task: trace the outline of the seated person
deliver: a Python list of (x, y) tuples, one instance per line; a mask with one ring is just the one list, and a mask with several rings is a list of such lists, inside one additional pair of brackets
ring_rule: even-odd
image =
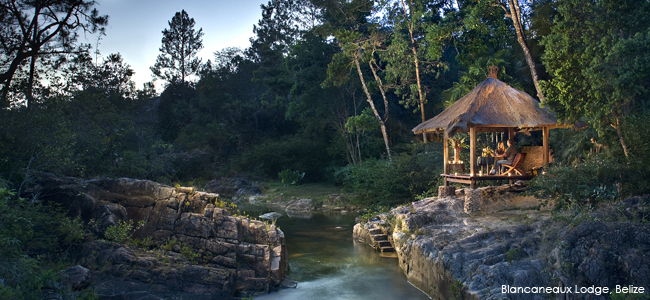
[(512, 145), (512, 143), (510, 139), (508, 139), (507, 143), (508, 147), (504, 153), (495, 155), (495, 158), (503, 158), (502, 160), (498, 160), (495, 164), (495, 168), (491, 169), (490, 175), (495, 175), (497, 170), (501, 171), (501, 165), (510, 165), (512, 164), (517, 153), (517, 151), (516, 147)]
[(503, 155), (501, 154), (505, 153), (506, 149), (504, 146), (504, 142), (499, 142), (498, 145), (497, 149), (495, 151), (497, 155)]

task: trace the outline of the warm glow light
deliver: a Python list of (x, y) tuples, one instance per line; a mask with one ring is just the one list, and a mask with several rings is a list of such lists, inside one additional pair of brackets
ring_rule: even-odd
[(508, 176), (511, 176), (512, 173), (509, 173)]
[(455, 175), (458, 175), (457, 171), (456, 173), (455, 171)]
[(544, 175), (547, 173), (544, 171), (541, 173)]
[(479, 171), (479, 176), (482, 176), (482, 170)]

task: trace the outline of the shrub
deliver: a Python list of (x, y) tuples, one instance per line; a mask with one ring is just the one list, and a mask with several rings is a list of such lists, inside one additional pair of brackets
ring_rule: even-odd
[(585, 207), (594, 207), (598, 202), (609, 201), (613, 201), (619, 197), (620, 182), (620, 176), (623, 168), (615, 161), (610, 158), (593, 157), (584, 162), (574, 165), (562, 164), (549, 168), (545, 175), (535, 177), (531, 182), (527, 194), (532, 194), (539, 198), (552, 199), (555, 201), (555, 209), (577, 209)]
[(432, 150), (425, 150), (425, 146), (421, 145), (414, 146), (413, 155), (402, 154), (394, 156), (392, 162), (385, 160), (367, 160), (361, 163), (350, 166), (350, 173), (344, 181), (345, 188), (360, 194), (360, 200), (369, 204), (377, 203), (381, 205), (394, 205), (404, 203), (412, 200), (417, 196), (436, 189), (441, 180), (439, 175), (442, 170), (442, 148), (439, 142)]
[(0, 277), (3, 282), (0, 286), (0, 299), (40, 299), (42, 288), (51, 288), (56, 289), (57, 275), (62, 265), (66, 265), (69, 258), (67, 250), (81, 241), (85, 235), (85, 229), (83, 223), (80, 219), (70, 219), (66, 217), (55, 207), (42, 205), (36, 201), (29, 201), (16, 197), (15, 193), (4, 188), (0, 188)]
[(290, 185), (297, 185), (300, 180), (305, 176), (305, 172), (301, 173), (297, 170), (293, 171), (286, 169), (286, 170), (279, 172), (278, 175), (282, 182), (285, 186)]
[(321, 179), (322, 171), (331, 159), (326, 151), (327, 145), (322, 141), (317, 141), (297, 135), (293, 136), (288, 136), (281, 139), (270, 139), (261, 142), (250, 149), (245, 151), (231, 162), (233, 170), (241, 172), (244, 171), (252, 172), (270, 177), (275, 177), (280, 172), (287, 169), (296, 170), (300, 170), (306, 173), (305, 180), (312, 182)]
[(336, 166), (332, 166), (326, 167), (324, 171), (327, 182), (337, 185), (343, 185), (346, 178), (350, 175), (351, 169), (351, 165), (347, 165), (342, 167)]
[(380, 214), (385, 213), (390, 211), (390, 207), (386, 206), (379, 206), (371, 208), (370, 207), (366, 213), (359, 216), (360, 220), (360, 223), (366, 223), (371, 219), (375, 217)]
[(134, 228), (132, 220), (125, 221), (119, 220), (117, 225), (112, 225), (107, 228), (105, 232), (105, 237), (107, 240), (122, 244), (132, 242), (132, 232), (140, 228), (145, 225), (144, 221), (138, 222), (138, 227)]
[(603, 136), (605, 143), (609, 145), (609, 149), (598, 154), (591, 153), (585, 154), (584, 160), (573, 164), (561, 163), (547, 169), (546, 175), (536, 177), (531, 182), (528, 193), (541, 198), (550, 198), (555, 200), (555, 209), (569, 208), (574, 210), (589, 207), (593, 207), (600, 202), (610, 202), (626, 197), (650, 193), (650, 183), (647, 179), (650, 175), (650, 171), (647, 166), (650, 162), (650, 157), (646, 154), (650, 152), (650, 127), (650, 117), (646, 115), (639, 116), (626, 118), (626, 125), (623, 129), (630, 152), (629, 157), (625, 157), (616, 136), (611, 133)]

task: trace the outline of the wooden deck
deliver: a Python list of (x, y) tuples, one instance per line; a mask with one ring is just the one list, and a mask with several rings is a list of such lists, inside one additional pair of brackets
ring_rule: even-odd
[(462, 174), (458, 175), (450, 174), (440, 174), (445, 180), (445, 186), (447, 186), (449, 182), (453, 182), (470, 185), (472, 189), (476, 188), (476, 181), (495, 180), (510, 180), (510, 184), (511, 183), (516, 180), (529, 180), (535, 177), (534, 175), (514, 175), (510, 176), (496, 175), (476, 175), (472, 176), (469, 174)]

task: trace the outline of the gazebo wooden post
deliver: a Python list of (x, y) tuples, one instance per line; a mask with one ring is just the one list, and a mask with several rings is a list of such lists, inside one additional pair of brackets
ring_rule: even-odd
[(549, 147), (549, 127), (545, 125), (542, 129), (543, 135), (543, 165), (546, 166), (549, 162), (550, 158)]
[(513, 127), (508, 127), (507, 131), (508, 133), (508, 140), (511, 140), (511, 142), (514, 142), (514, 138), (515, 134), (514, 129)]
[[(449, 149), (448, 142), (448, 138), (446, 133), (443, 133), (444, 136), (443, 141), (443, 154), (444, 152), (443, 157), (444, 158), (443, 165), (443, 172), (444, 174), (448, 174), (448, 162), (449, 158), (448, 157)], [(448, 184), (447, 177), (444, 177), (444, 186), (448, 186)]]
[(477, 161), (476, 152), (476, 127), (473, 126), (469, 128), (470, 130), (470, 184), (471, 182), (470, 187), (473, 189), (477, 188), (476, 187), (476, 182), (474, 179), (474, 177), (476, 173), (476, 165)]

